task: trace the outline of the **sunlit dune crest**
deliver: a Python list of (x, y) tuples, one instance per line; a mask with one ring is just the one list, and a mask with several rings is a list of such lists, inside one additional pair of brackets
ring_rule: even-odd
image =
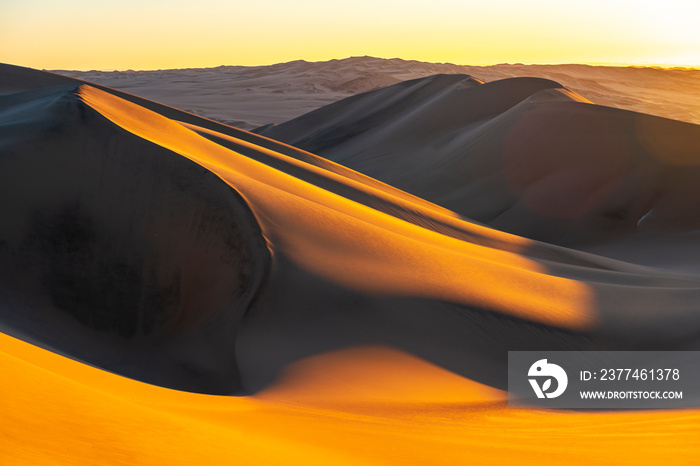
[[(0, 458), (9, 463), (250, 464), (425, 464), (502, 462), (588, 464), (602, 456), (618, 464), (667, 459), (669, 448), (685, 452), (689, 465), (698, 454), (698, 411), (576, 412), (508, 409), (505, 396), (508, 350), (693, 349), (699, 330), (700, 270), (687, 266), (697, 248), (700, 154), (700, 126), (597, 105), (555, 81), (541, 78), (512, 78), (487, 82), (461, 74), (440, 74), (399, 82), (347, 98), (284, 123), (248, 132), (96, 84), (2, 64), (0, 71), (0, 201), (5, 214), (0, 226), (0, 361), (7, 381), (0, 390), (3, 418)], [(659, 262), (658, 251), (671, 244), (684, 259)], [(632, 250), (633, 260), (620, 261), (620, 251)]]
[[(537, 265), (522, 261), (520, 257), (461, 242), (423, 230), (359, 204), (335, 196), (318, 186), (311, 185), (201, 138), (174, 122), (163, 119), (159, 115), (138, 109), (129, 103), (93, 88), (81, 87), (80, 92), (87, 103), (122, 127), (149, 140), (188, 157), (209, 169), (237, 188), (250, 203), (258, 206), (264, 234), (275, 250), (286, 254), (303, 267), (333, 281), (365, 292), (394, 295), (410, 294), (429, 298), (468, 301), (484, 307), (498, 307), (509, 313), (519, 314), (518, 306), (546, 321), (553, 318), (573, 327), (588, 325), (590, 311), (577, 312), (573, 306), (586, 306), (585, 290), (579, 290), (577, 283), (571, 282), (568, 294), (567, 282), (557, 277), (536, 277), (539, 287), (532, 286), (531, 269), (538, 271)], [(482, 275), (481, 279), (466, 284), (460, 277), (475, 270)], [(496, 278), (501, 274), (514, 275), (511, 279)], [(352, 240), (359, 234), (362, 240), (358, 245)], [(557, 297), (564, 294), (563, 302), (557, 304)], [(337, 267), (338, 262), (345, 264), (342, 269)], [(402, 258), (397, 264), (393, 257)], [(376, 261), (383, 256), (385, 261)]]

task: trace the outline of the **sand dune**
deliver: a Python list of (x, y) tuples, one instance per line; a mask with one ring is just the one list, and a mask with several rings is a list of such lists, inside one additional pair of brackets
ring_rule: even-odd
[[(555, 226), (561, 242), (580, 240), (573, 232), (597, 235), (595, 245), (609, 245), (608, 231), (627, 235), (627, 220), (602, 226), (597, 215), (610, 199), (582, 188), (584, 202), (598, 209), (581, 210), (581, 198), (564, 196), (553, 206), (578, 215), (564, 218), (531, 207), (569, 184), (557, 180), (529, 196), (505, 189), (541, 179), (543, 170), (591, 169), (593, 181), (623, 178), (641, 166), (651, 174), (622, 184), (635, 196), (654, 185), (659, 195), (630, 214), (632, 224), (670, 227), (657, 235), (688, 233), (695, 227), (696, 192), (689, 180), (695, 171), (697, 126), (594, 106), (551, 80), (515, 79), (485, 84), (463, 76), (438, 76), (404, 83), (348, 99), (284, 125), (268, 128), (332, 151), (344, 145), (363, 149), (349, 157), (335, 153), (341, 164), (295, 147), (101, 86), (33, 70), (2, 65), (0, 77), (0, 114), (3, 220), (0, 224), (0, 361), (9, 383), (2, 385), (3, 441), (0, 458), (9, 463), (163, 463), (408, 464), (510, 461), (531, 465), (553, 460), (585, 465), (603, 455), (619, 464), (666, 458), (671, 447), (694, 459), (698, 454), (698, 411), (575, 413), (506, 409), (505, 399), (507, 351), (531, 349), (694, 349), (700, 325), (698, 275), (642, 266), (504, 232), (426, 199), (453, 188), (476, 209), (525, 205), (510, 216), (509, 228), (528, 228), (543, 237)], [(490, 157), (466, 162), (486, 177), (475, 200), (459, 190), (457, 145), (481, 145)], [(515, 174), (501, 164), (502, 148), (489, 146), (509, 132), (516, 134)], [(451, 167), (426, 168), (417, 147), (443, 148)], [(624, 169), (604, 164), (618, 152), (590, 150), (632, 144), (645, 150), (626, 154)], [(425, 187), (418, 197), (374, 178), (399, 174), (393, 182)], [(600, 132), (595, 124), (623, 124), (624, 132)], [(552, 145), (541, 152), (529, 136), (537, 133)], [(233, 398), (181, 392), (246, 393)], [(362, 174), (349, 166), (352, 159), (363, 161)], [(629, 121), (639, 122), (650, 131), (640, 132)], [(547, 437), (547, 448), (532, 442)]]
[(91, 71), (83, 72), (63, 70), (59, 73), (116, 88), (205, 116), (245, 129), (251, 129), (268, 123), (281, 123), (354, 94), (375, 90), (402, 81), (440, 74), (467, 74), (483, 81), (493, 81), (511, 77), (539, 77), (555, 81), (597, 104), (646, 113), (696, 124), (700, 124), (700, 70), (686, 70), (576, 65), (516, 65), (470, 66), (368, 57), (353, 57), (347, 59), (318, 62), (295, 61), (268, 66), (222, 66), (218, 68), (145, 71)]
[(567, 245), (615, 239), (639, 232), (677, 232), (699, 229), (696, 213), (700, 196), (695, 180), (700, 176), (700, 126), (594, 105), (553, 81), (531, 78), (512, 78), (481, 85), (464, 75), (438, 75), (402, 83), (340, 101), (288, 122), (258, 130), (262, 134), (313, 152), (490, 226), (530, 238)]
[[(3, 282), (13, 303), (2, 308), (6, 321), (33, 339), (85, 361), (147, 381), (185, 389), (229, 393), (238, 386), (234, 354), (235, 338), (230, 337), (263, 279), (270, 261), (256, 222), (240, 197), (215, 176), (183, 158), (170, 159), (165, 150), (154, 150), (146, 141), (120, 131), (83, 102), (74, 84), (14, 94), (0, 100), (3, 135), (1, 182), (5, 194), (2, 198)], [(201, 340), (208, 340), (208, 364), (193, 368), (187, 353), (202, 353)], [(116, 342), (85, 329), (114, 334)], [(37, 146), (51, 148), (51, 152), (37, 151)], [(37, 317), (45, 322), (41, 325), (32, 324)], [(133, 340), (133, 345), (122, 345), (122, 340)]]

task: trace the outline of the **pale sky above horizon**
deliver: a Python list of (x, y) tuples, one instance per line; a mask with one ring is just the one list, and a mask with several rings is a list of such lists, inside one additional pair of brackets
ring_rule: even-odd
[(312, 0), (233, 0), (128, 0), (112, 1), (90, 0), (1, 0), (0, 5), (0, 62), (45, 69), (152, 69), (271, 64), (299, 59), (314, 61), (365, 55), (462, 64), (530, 63), (610, 63), (700, 66), (700, 2), (696, 0), (602, 0), (572, 1), (532, 0), (527, 2), (512, 0), (471, 1), (447, 0), (354, 0), (345, 2)]

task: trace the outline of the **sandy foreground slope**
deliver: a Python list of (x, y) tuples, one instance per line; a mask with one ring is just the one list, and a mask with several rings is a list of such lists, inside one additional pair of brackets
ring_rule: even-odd
[[(700, 451), (697, 410), (609, 413), (560, 412), (506, 408), (506, 351), (530, 349), (695, 349), (700, 328), (698, 275), (642, 266), (501, 232), (309, 152), (119, 92), (51, 74), (4, 65), (0, 70), (0, 153), (3, 219), (0, 223), (1, 326), (0, 361), (5, 377), (0, 394), (0, 458), (8, 464), (232, 464), (436, 464), (497, 461), (536, 464), (557, 460), (566, 464), (588, 464), (603, 457), (617, 464), (673, 460), (674, 464), (695, 464)], [(695, 125), (662, 127), (663, 131), (695, 138)], [(695, 225), (679, 222), (671, 234), (686, 233)], [(693, 151), (682, 161), (692, 169), (699, 159)], [(493, 112), (508, 112), (507, 102), (496, 103)], [(499, 94), (519, 94), (518, 85)]]
[(700, 70), (676, 70), (578, 65), (514, 65), (470, 66), (368, 57), (353, 57), (347, 59), (316, 62), (297, 61), (267, 66), (223, 66), (214, 68), (146, 71), (74, 71), (62, 70), (57, 73), (105, 85), (177, 107), (248, 130), (268, 123), (281, 123), (348, 96), (377, 89), (403, 81), (439, 74), (466, 74), (488, 82), (511, 77), (539, 77), (555, 81), (597, 104), (640, 112), (700, 124)]

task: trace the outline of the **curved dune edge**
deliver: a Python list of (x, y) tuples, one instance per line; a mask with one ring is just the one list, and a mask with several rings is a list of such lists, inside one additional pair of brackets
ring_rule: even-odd
[[(116, 124), (130, 132), (184, 156), (207, 168), (239, 191), (254, 211), (273, 250), (285, 253), (307, 270), (350, 288), (366, 293), (392, 295), (409, 293), (414, 296), (452, 300), (468, 300), (483, 306), (569, 328), (589, 328), (595, 321), (594, 311), (587, 307), (588, 297), (586, 288), (577, 282), (540, 273), (544, 271), (538, 264), (514, 254), (457, 241), (414, 226), (334, 194), (215, 144), (171, 120), (89, 86), (82, 86), (79, 91), (85, 102)], [(479, 274), (476, 280), (465, 283), (460, 277)]]
[[(312, 184), (218, 144), (169, 119), (100, 90), (82, 85), (80, 94), (87, 104), (124, 129), (192, 160), (213, 172), (241, 193), (257, 217), (266, 238), (275, 253), (284, 255), (304, 269), (324, 279), (364, 294), (384, 296), (406, 296), (447, 300), (570, 330), (601, 332), (605, 334), (623, 334), (626, 338), (660, 340), (694, 334), (700, 319), (694, 309), (700, 293), (700, 281), (696, 276), (667, 274), (644, 268), (637, 269), (611, 263), (583, 268), (567, 264), (568, 258), (538, 262), (527, 257), (528, 248), (559, 249), (510, 235), (507, 240), (519, 254), (449, 237), (410, 223), (328, 191), (329, 181), (324, 177)], [(665, 308), (658, 306), (664, 293), (674, 304)], [(635, 319), (628, 319), (631, 309), (635, 310)]]
[[(700, 428), (700, 414), (697, 410), (612, 413), (573, 413), (507, 409), (501, 393), (449, 373), (397, 350), (374, 347), (356, 348), (317, 356), (291, 366), (277, 385), (255, 397), (221, 397), (184, 393), (140, 383), (95, 369), (0, 334), (0, 364), (7, 382), (0, 389), (3, 416), (0, 459), (9, 464), (190, 464), (197, 463), (220, 464), (383, 464), (390, 463), (415, 464), (459, 462), (488, 462), (497, 453), (499, 461), (541, 465), (543, 460), (585, 465), (604, 457), (608, 463), (633, 464), (668, 461), (670, 452), (684, 452), (688, 462), (677, 456), (673, 464), (692, 464)], [(338, 398), (352, 386), (356, 402), (324, 401), (324, 392), (336, 391)], [(377, 410), (378, 402), (393, 395), (397, 387), (404, 387), (396, 402)], [(392, 368), (377, 382), (370, 382), (378, 367), (390, 363)], [(408, 382), (420, 380), (423, 384), (414, 391)], [(427, 394), (435, 392), (437, 402), (429, 402)], [(366, 385), (357, 386), (358, 377), (364, 378)], [(338, 363), (349, 366), (347, 375)], [(361, 397), (364, 388), (372, 397)], [(322, 402), (313, 401), (315, 392)], [(304, 385), (293, 384), (295, 377)], [(534, 439), (548, 439), (545, 444)]]

